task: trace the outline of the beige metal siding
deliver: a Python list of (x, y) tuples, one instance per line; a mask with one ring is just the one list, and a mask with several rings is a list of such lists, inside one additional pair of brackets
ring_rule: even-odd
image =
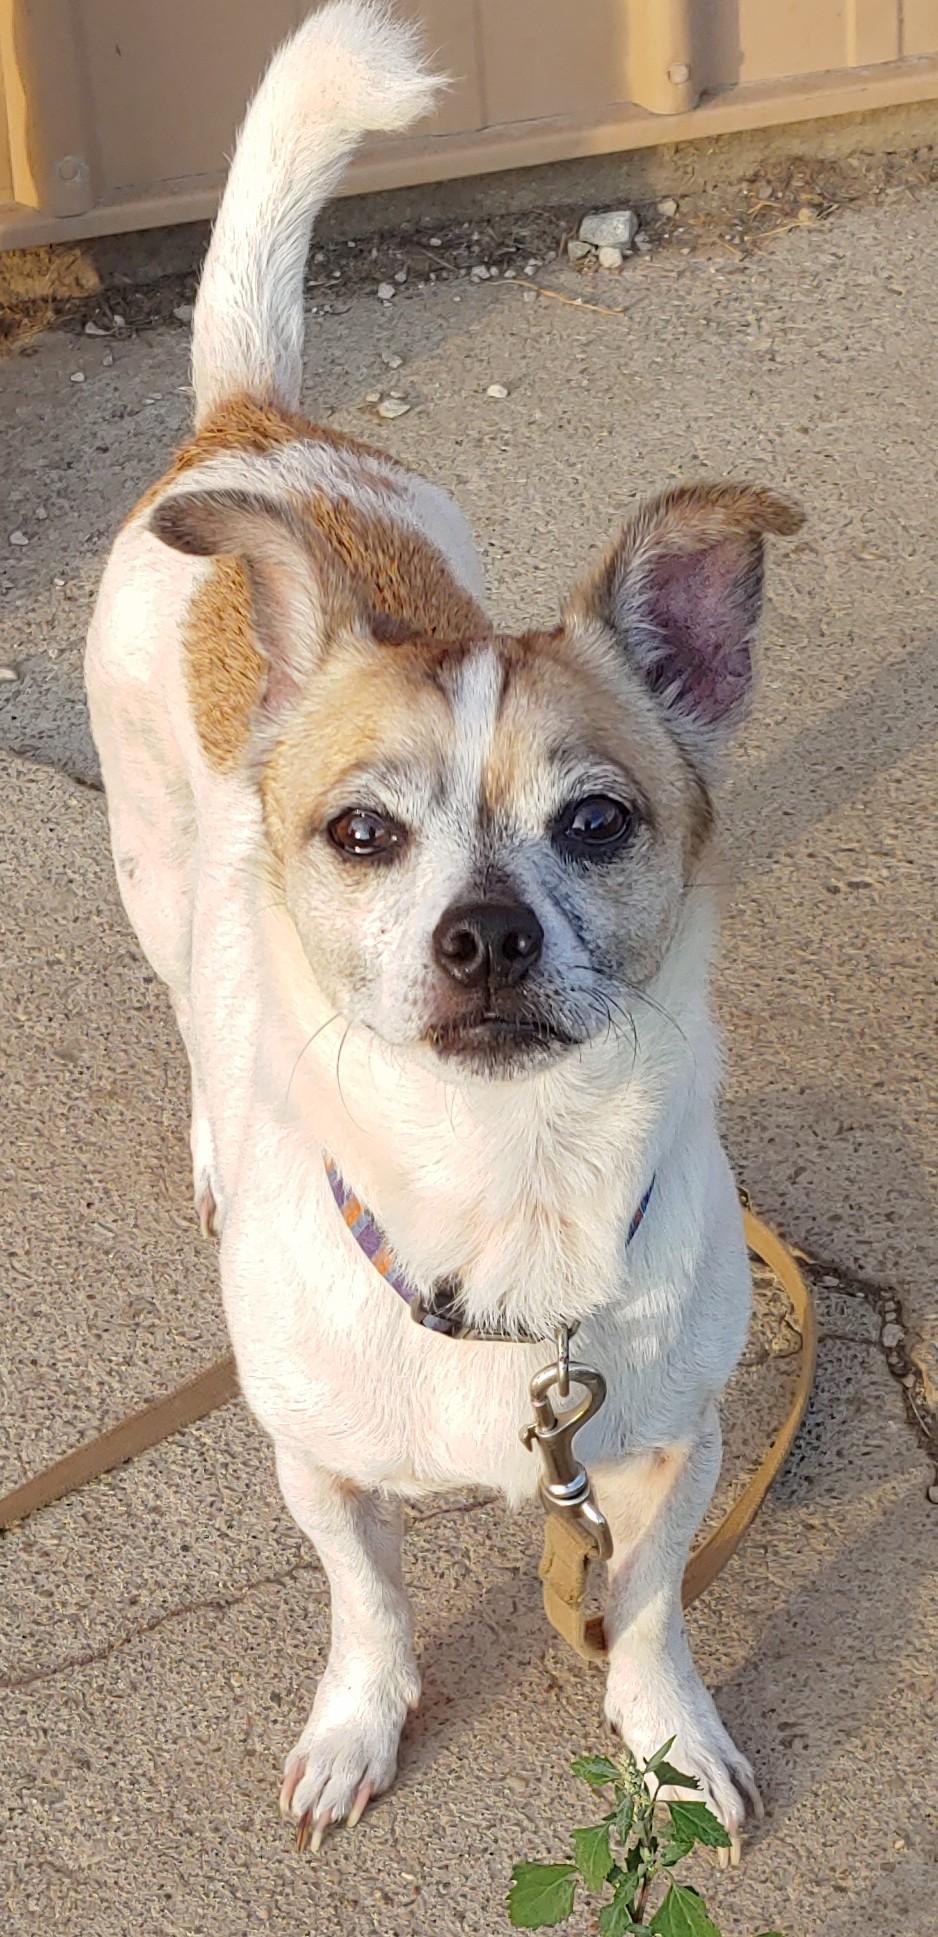
[(919, 57), (933, 54), (938, 48), (938, 0), (903, 0), (900, 8), (901, 22), (901, 39), (900, 54), (906, 57)]
[[(938, 0), (401, 0), (424, 25), (429, 43), (454, 79), (434, 122), (415, 136), (366, 146), (349, 179), (350, 188), (389, 187), (569, 155), (587, 154), (938, 95)], [(304, 0), (0, 0), (0, 244), (64, 239), (210, 214), (238, 122), (269, 51), (307, 9)]]

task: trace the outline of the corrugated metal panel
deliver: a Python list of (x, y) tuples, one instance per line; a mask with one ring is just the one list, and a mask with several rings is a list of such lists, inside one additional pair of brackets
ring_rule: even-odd
[[(366, 147), (349, 177), (349, 188), (386, 187), (801, 118), (938, 95), (938, 0), (629, 0), (536, 0), (457, 0), (401, 0), (425, 24), (428, 40), (454, 79), (433, 125), (411, 138)], [(0, 244), (9, 245), (92, 235), (210, 214), (238, 122), (270, 49), (306, 10), (305, 0), (83, 0), (0, 0), (0, 53), (5, 113), (0, 119)]]

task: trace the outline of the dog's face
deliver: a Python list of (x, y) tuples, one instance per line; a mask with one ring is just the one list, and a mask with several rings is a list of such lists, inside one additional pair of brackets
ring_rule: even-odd
[(600, 1031), (615, 1035), (628, 1027), (629, 992), (646, 984), (661, 962), (706, 818), (706, 796), (633, 676), (607, 658), (600, 639), (573, 633), (452, 644), (340, 642), (288, 728), (266, 775), (265, 792), (281, 833), (287, 899), (317, 979), (337, 1009), (399, 1047), (425, 1045), (451, 1066), (503, 1074), (560, 1054)]
[[(286, 899), (317, 981), (338, 1013), (404, 1050), (429, 1054), (455, 1072), (504, 1077), (564, 1055), (595, 1037), (632, 1041), (632, 1008), (662, 964), (711, 825), (709, 782), (715, 748), (745, 705), (751, 681), (750, 646), (761, 600), (762, 532), (797, 528), (798, 513), (763, 493), (706, 487), (670, 495), (639, 515), (598, 575), (551, 632), (505, 637), (470, 628), (457, 640), (365, 613), (338, 594), (324, 620), (320, 561), (319, 646), (310, 664), (275, 694), (276, 729), (265, 740), (260, 773), (268, 824), (281, 862)], [(299, 624), (294, 586), (288, 624)]]

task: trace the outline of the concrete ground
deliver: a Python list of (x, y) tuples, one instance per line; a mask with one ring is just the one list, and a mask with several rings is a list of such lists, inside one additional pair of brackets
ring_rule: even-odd
[[(641, 492), (695, 473), (752, 475), (797, 493), (810, 513), (803, 537), (772, 557), (762, 703), (733, 760), (723, 804), (729, 908), (717, 991), (728, 1040), (725, 1123), (733, 1156), (759, 1207), (811, 1254), (824, 1334), (816, 1393), (793, 1458), (741, 1552), (690, 1617), (697, 1656), (767, 1793), (768, 1816), (738, 1875), (696, 1872), (726, 1937), (777, 1927), (789, 1937), (933, 1937), (938, 1899), (936, 1506), (929, 1503), (928, 1404), (938, 1399), (935, 1202), (935, 743), (937, 706), (938, 194), (928, 189), (787, 231), (743, 263), (716, 246), (662, 251), (590, 286), (554, 263), (537, 272), (550, 296), (464, 281), (402, 291), (389, 306), (337, 282), (331, 311), (312, 322), (307, 404), (328, 422), (377, 440), (455, 489), (480, 535), (503, 621), (541, 621)], [(572, 1754), (603, 1745), (600, 1685), (544, 1628), (535, 1573), (538, 1521), (474, 1498), (415, 1511), (407, 1549), (427, 1686), (393, 1794), (313, 1860), (297, 1858), (275, 1808), (279, 1761), (303, 1721), (328, 1634), (322, 1574), (278, 1504), (266, 1443), (238, 1404), (16, 1530), (2, 1543), (3, 1889), (10, 1937), (54, 1929), (65, 1937), (245, 1937), (251, 1932), (498, 1934), (513, 1860), (559, 1856), (586, 1803), (566, 1773)], [(2, 1490), (200, 1366), (224, 1345), (212, 1252), (197, 1240), (188, 1203), (184, 1066), (163, 1001), (125, 926), (113, 886), (79, 679), (82, 638), (110, 533), (188, 424), (185, 329), (173, 322), (117, 339), (49, 334), (0, 369), (2, 660), (17, 675), (0, 685), (5, 1107), (0, 1212), (4, 1227)], [(727, 1405), (730, 1487), (782, 1409), (791, 1370), (765, 1322)], [(366, 396), (400, 389), (410, 412), (382, 423)]]

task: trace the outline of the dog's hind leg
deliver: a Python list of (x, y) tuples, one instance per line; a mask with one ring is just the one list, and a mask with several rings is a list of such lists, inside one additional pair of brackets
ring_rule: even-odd
[(714, 1811), (731, 1837), (731, 1860), (738, 1861), (741, 1831), (748, 1813), (761, 1816), (761, 1804), (750, 1765), (731, 1740), (691, 1657), (681, 1602), (681, 1584), (691, 1542), (712, 1495), (720, 1469), (721, 1439), (717, 1407), (709, 1407), (694, 1441), (638, 1455), (595, 1473), (599, 1500), (612, 1528), (614, 1546), (605, 1624), (609, 1656), (605, 1713), (636, 1757), (643, 1761), (673, 1738), (668, 1762), (697, 1781), (695, 1795)]
[(371, 1798), (389, 1787), (396, 1772), (399, 1739), (407, 1713), (417, 1705), (419, 1688), (410, 1612), (401, 1577), (401, 1511), (379, 1496), (365, 1493), (278, 1447), (277, 1470), (283, 1498), (294, 1519), (316, 1547), (331, 1589), (331, 1646), (310, 1717), (285, 1764), (280, 1809), (299, 1823), (301, 1839), (317, 1850), (328, 1826), (344, 1819), (355, 1825)]

